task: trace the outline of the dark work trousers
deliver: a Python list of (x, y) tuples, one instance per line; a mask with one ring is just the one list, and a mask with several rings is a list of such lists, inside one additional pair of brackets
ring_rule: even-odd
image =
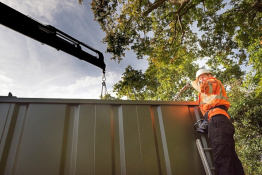
[(216, 175), (244, 175), (244, 173), (242, 165), (235, 151), (235, 144), (233, 136), (235, 132), (235, 128), (231, 122), (225, 115), (220, 114), (214, 116), (209, 120), (208, 129), (209, 138), (211, 143), (214, 161), (214, 163)]

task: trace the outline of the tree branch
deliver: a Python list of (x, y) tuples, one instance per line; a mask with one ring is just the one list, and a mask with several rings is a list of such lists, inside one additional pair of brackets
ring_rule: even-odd
[(162, 33), (166, 26), (167, 26), (173, 21), (170, 21), (164, 28), (163, 26), (159, 33), (156, 34), (156, 38), (157, 37)]
[(188, 11), (190, 9), (196, 6), (197, 5), (193, 4), (187, 8), (181, 15), (181, 16), (185, 15)]
[(257, 12), (255, 12), (252, 17), (250, 25), (251, 23), (251, 26), (253, 22), (255, 17), (256, 17)]
[(181, 5), (177, 10), (175, 13), (179, 14), (181, 11), (182, 9), (183, 11), (183, 7), (184, 8), (186, 4), (190, 2), (190, 0), (186, 0), (182, 1)]
[(181, 39), (181, 43), (183, 39), (185, 33), (181, 22), (181, 18), (179, 14), (177, 14), (178, 16), (178, 20), (181, 30), (182, 34)]
[(174, 33), (176, 39), (177, 33), (177, 28), (176, 27), (178, 19), (175, 20), (174, 30), (175, 28)]
[[(177, 17), (175, 20), (174, 32), (174, 36), (171, 42), (171, 46), (176, 38), (178, 37), (176, 35), (177, 29), (176, 25), (178, 21), (179, 23), (179, 24), (181, 31), (182, 35), (181, 37), (181, 41), (182, 43), (185, 33), (182, 23), (181, 18), (181, 17), (187, 13), (189, 9), (193, 8), (195, 5), (193, 4), (187, 7), (186, 10), (185, 7), (190, 1), (191, 0), (186, 0), (184, 1), (183, 1), (179, 8), (174, 12), (172, 12), (168, 13), (165, 17), (167, 16), (174, 15), (174, 14), (178, 16)], [(162, 28), (162, 30), (156, 35), (160, 35), (160, 32), (161, 34), (164, 28)], [(184, 13), (181, 13), (184, 8), (185, 10), (183, 12)]]
[(252, 7), (254, 9), (259, 12), (262, 12), (262, 4), (261, 0), (257, 0)]
[(138, 9), (140, 12), (141, 8), (142, 0), (139, 1), (139, 7)]
[(205, 1), (203, 0), (203, 13), (205, 13)]
[(176, 38), (176, 33), (177, 29), (176, 28), (176, 24), (178, 20), (176, 19), (174, 27), (174, 36), (170, 44), (170, 46), (172, 46), (174, 42), (174, 41), (177, 37)]
[(157, 0), (159, 1), (155, 1), (147, 10), (142, 13), (143, 16), (146, 17), (147, 17), (149, 13), (150, 13), (161, 5), (166, 1), (168, 0)]
[[(183, 10), (186, 5), (186, 4), (190, 2), (190, 0), (187, 0), (183, 1), (180, 7), (174, 12), (170, 12), (165, 16), (173, 15), (174, 14), (178, 14)], [(187, 10), (191, 8), (191, 6), (190, 6), (186, 11), (189, 11)], [(184, 12), (183, 14), (185, 14)]]

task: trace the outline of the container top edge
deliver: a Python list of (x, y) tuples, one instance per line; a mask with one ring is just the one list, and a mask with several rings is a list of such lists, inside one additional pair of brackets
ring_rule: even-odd
[(122, 105), (168, 105), (187, 106), (197, 106), (199, 102), (195, 101), (160, 101), (140, 100), (110, 100), (90, 99), (70, 99), (50, 98), (22, 98), (12, 97), (0, 96), (0, 103), (40, 103), (59, 104), (103, 104)]

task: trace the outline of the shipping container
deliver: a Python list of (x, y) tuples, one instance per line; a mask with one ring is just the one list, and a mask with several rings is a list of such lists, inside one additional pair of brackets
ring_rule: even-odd
[(41, 99), (6, 97), (0, 97), (0, 175), (7, 175), (111, 175), (140, 175), (166, 175), (204, 175), (205, 171), (196, 144), (196, 140), (200, 139), (205, 147), (209, 145), (205, 141), (208, 136), (195, 132), (193, 125), (200, 117), (198, 102), (192, 102), (172, 101), (166, 102), (160, 101), (96, 100), (74, 99)]

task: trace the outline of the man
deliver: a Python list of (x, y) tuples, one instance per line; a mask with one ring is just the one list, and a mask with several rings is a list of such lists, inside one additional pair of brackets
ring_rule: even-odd
[(233, 136), (235, 131), (233, 124), (230, 122), (229, 117), (227, 111), (230, 106), (226, 92), (221, 82), (212, 76), (211, 72), (205, 69), (199, 69), (196, 74), (196, 80), (191, 83), (191, 84), (196, 90), (200, 92), (199, 97), (199, 104), (201, 112), (208, 121), (208, 133), (212, 148), (214, 160), (215, 170), (217, 175), (244, 175), (243, 167), (235, 151), (235, 144)]

